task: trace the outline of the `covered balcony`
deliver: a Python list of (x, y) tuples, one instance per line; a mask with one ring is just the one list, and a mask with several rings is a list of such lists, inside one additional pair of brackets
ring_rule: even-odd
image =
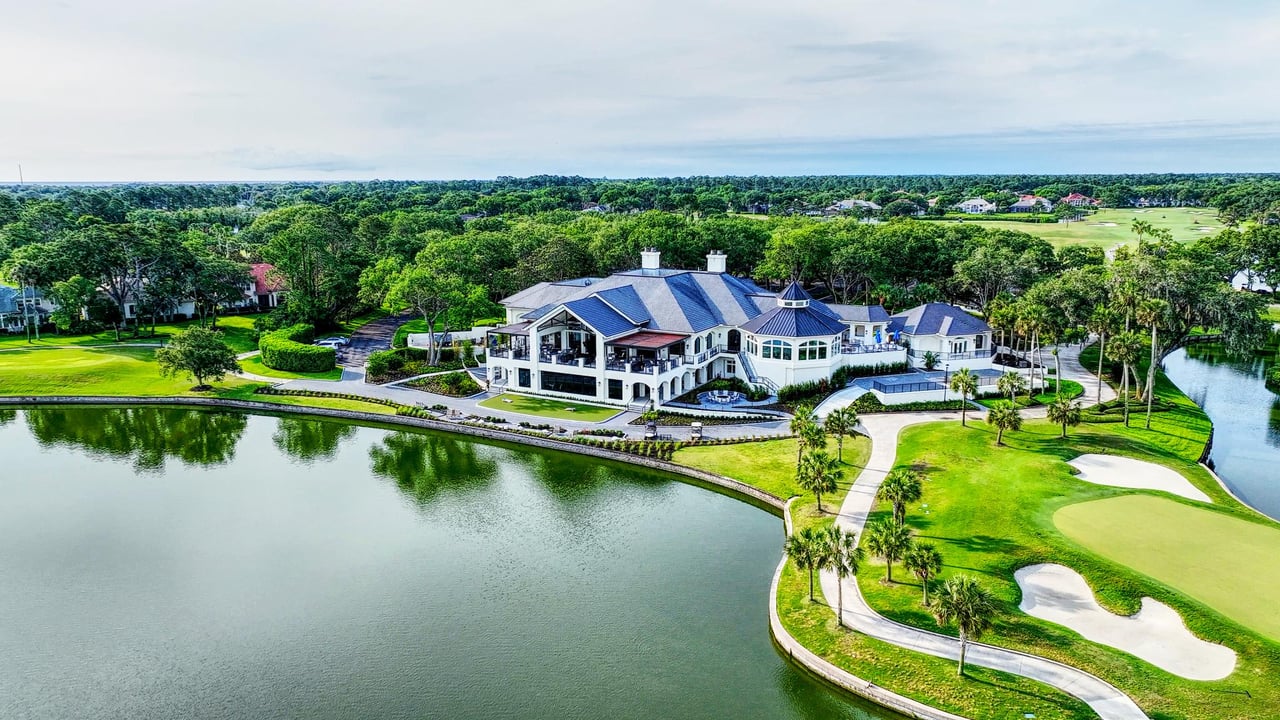
[(606, 369), (621, 372), (656, 375), (670, 371), (683, 365), (685, 361), (684, 351), (687, 339), (685, 335), (646, 330), (642, 330), (630, 335), (606, 342)]

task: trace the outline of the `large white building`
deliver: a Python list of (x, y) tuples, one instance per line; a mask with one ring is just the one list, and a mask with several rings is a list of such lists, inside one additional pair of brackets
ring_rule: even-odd
[[(503, 300), (508, 324), (488, 332), (488, 375), (491, 389), (623, 405), (664, 403), (716, 377), (733, 377), (773, 390), (786, 385), (829, 378), (839, 367), (914, 364), (922, 361), (908, 356), (906, 344), (914, 342), (952, 349), (951, 355), (972, 354), (990, 348), (990, 329), (979, 330), (961, 346), (945, 339), (952, 326), (969, 328), (965, 321), (948, 323), (937, 338), (915, 336), (916, 324), (891, 333), (891, 318), (881, 306), (828, 305), (815, 300), (796, 282), (776, 294), (726, 272), (726, 255), (709, 253), (705, 270), (662, 269), (657, 251), (644, 251), (640, 268), (601, 278), (581, 278), (535, 285)], [(940, 306), (971, 319), (958, 308)]]

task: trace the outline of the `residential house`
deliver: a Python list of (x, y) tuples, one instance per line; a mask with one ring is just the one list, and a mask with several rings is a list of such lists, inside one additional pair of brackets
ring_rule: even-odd
[(47, 322), (50, 314), (57, 308), (52, 301), (44, 297), (39, 289), (30, 287), (18, 288), (0, 284), (0, 330), (12, 333), (23, 332), (28, 324), (34, 322), (40, 324)]
[(828, 378), (841, 366), (867, 366), (906, 362), (906, 350), (890, 338), (888, 314), (879, 306), (827, 305), (812, 298), (797, 282), (776, 294), (726, 272), (726, 255), (717, 252), (709, 253), (705, 270), (662, 269), (659, 251), (645, 250), (639, 268), (603, 277), (540, 283), (502, 300), (508, 324), (488, 331), (488, 377), (492, 389), (637, 407), (662, 404), (716, 377), (733, 377), (773, 390), (786, 385)]
[(1053, 202), (1040, 196), (1023, 194), (1025, 195), (1020, 195), (1019, 200), (1009, 206), (1008, 212), (1051, 212), (1054, 206)]
[(1090, 207), (1098, 205), (1098, 201), (1088, 196), (1074, 192), (1060, 199), (1059, 203), (1065, 203), (1074, 207)]
[(997, 208), (996, 205), (982, 198), (971, 198), (953, 206), (962, 212), (968, 214), (983, 214), (996, 212)]
[(894, 340), (908, 347), (907, 354), (911, 366), (921, 368), (926, 365), (926, 353), (933, 353), (938, 361), (938, 370), (948, 364), (952, 370), (963, 366), (973, 369), (989, 369), (995, 349), (992, 342), (992, 330), (986, 322), (958, 307), (943, 303), (928, 303), (894, 315), (889, 318), (888, 330)]
[(280, 305), (286, 292), (286, 288), (282, 280), (273, 272), (274, 266), (267, 263), (256, 263), (251, 265), (252, 288), (251, 293), (256, 302), (259, 309), (265, 311), (272, 309)]
[(847, 199), (836, 202), (823, 210), (824, 215), (832, 216), (855, 212), (862, 214), (869, 214), (880, 211), (882, 209), (880, 205), (870, 201), (859, 199)]

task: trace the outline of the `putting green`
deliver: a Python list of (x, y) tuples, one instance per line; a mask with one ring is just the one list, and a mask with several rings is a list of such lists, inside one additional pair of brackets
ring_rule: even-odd
[(1064, 535), (1097, 554), (1145, 574), (1201, 602), (1228, 617), (1272, 639), (1280, 640), (1280, 571), (1280, 527), (1247, 521), (1163, 498), (1146, 495), (1127, 495), (1066, 506), (1054, 513), (1053, 521)]

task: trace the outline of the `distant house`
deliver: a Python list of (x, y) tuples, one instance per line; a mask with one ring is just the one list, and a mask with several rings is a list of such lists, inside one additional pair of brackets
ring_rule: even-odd
[(981, 198), (973, 198), (964, 201), (954, 206), (962, 212), (968, 214), (982, 214), (995, 212), (997, 208), (993, 203)]
[(939, 361), (939, 368), (948, 363), (951, 367), (990, 368), (994, 349), (992, 342), (992, 330), (986, 322), (958, 307), (943, 303), (929, 303), (889, 317), (888, 329), (894, 339), (908, 346), (908, 358), (913, 367), (924, 367), (926, 351), (935, 353)]
[(611, 209), (606, 205), (592, 202), (582, 203), (581, 212), (600, 213), (608, 213)]
[(882, 209), (880, 205), (870, 201), (858, 199), (847, 199), (836, 202), (823, 210), (823, 215), (838, 215), (850, 212), (860, 211), (865, 212), (877, 212)]
[(1047, 212), (1052, 211), (1055, 203), (1045, 198), (1034, 195), (1027, 195), (1025, 194), (1020, 196), (1018, 201), (1010, 205), (1008, 209), (1009, 212)]
[(274, 266), (267, 263), (257, 263), (250, 266), (253, 283), (253, 294), (260, 309), (265, 311), (279, 306), (286, 291), (285, 283), (273, 274)]
[(25, 323), (34, 320), (41, 324), (47, 321), (50, 314), (56, 307), (49, 300), (45, 299), (40, 291), (34, 288), (17, 288), (0, 284), (0, 331), (21, 332), (25, 329)]
[(1097, 200), (1082, 194), (1074, 192), (1060, 199), (1059, 204), (1064, 203), (1076, 207), (1090, 207), (1098, 204)]

